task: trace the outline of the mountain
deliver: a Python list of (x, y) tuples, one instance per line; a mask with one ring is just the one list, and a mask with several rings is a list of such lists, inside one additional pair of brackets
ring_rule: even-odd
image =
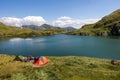
[(54, 29), (58, 29), (66, 31), (71, 31), (69, 32), (73, 31), (77, 30), (76, 29), (72, 27), (67, 27), (63, 28), (54, 26), (48, 24), (44, 24), (40, 26), (32, 25), (25, 25), (21, 26), (24, 28), (29, 28), (35, 30), (43, 30)]
[(69, 34), (80, 35), (91, 35), (106, 36), (110, 36), (108, 35), (112, 36), (110, 35), (115, 36), (120, 36), (120, 9), (117, 10), (108, 15), (104, 17), (100, 20), (97, 22), (93, 24), (90, 24), (82, 26), (82, 28), (72, 33)]
[(78, 29), (76, 29), (72, 27), (64, 27), (66, 28), (61, 28), (64, 30), (70, 32), (77, 30)]
[(120, 22), (120, 9), (117, 10), (108, 15), (104, 17), (94, 25), (94, 28), (104, 27), (105, 28), (110, 28), (115, 24), (119, 22)]
[[(65, 31), (58, 29), (52, 29), (53, 28), (50, 26), (45, 27), (45, 25), (41, 25), (44, 26), (41, 28), (45, 28), (43, 27), (47, 28), (51, 28), (51, 29), (47, 30), (33, 30), (26, 27), (29, 27), (29, 26), (25, 26), (25, 28), (15, 27), (16, 26), (12, 27), (14, 26), (8, 26), (0, 22), (0, 38), (3, 37), (30, 37), (39, 36), (52, 35), (62, 33)], [(36, 28), (36, 27), (32, 25), (33, 26), (30, 26), (30, 27), (35, 28)]]
[(94, 28), (101, 28), (99, 27), (106, 29), (110, 30), (109, 31), (110, 36), (111, 35), (120, 36), (120, 9), (117, 10), (110, 14), (104, 17), (94, 25)]
[(29, 28), (35, 30), (45, 30), (49, 29), (58, 28), (56, 27), (51, 25), (45, 24), (44, 24), (40, 26), (34, 25), (24, 25), (21, 27), (25, 28)]
[(46, 30), (44, 29), (49, 29), (56, 28), (56, 27), (51, 25), (45, 24), (44, 24), (40, 26), (42, 30), (43, 29)]
[(21, 27), (25, 28), (29, 28), (35, 30), (39, 29), (39, 26), (33, 25), (24, 25)]

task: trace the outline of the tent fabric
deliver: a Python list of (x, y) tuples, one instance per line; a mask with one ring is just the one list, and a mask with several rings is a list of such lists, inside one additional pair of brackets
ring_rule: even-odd
[(12, 60), (15, 61), (22, 61), (22, 59), (18, 56), (17, 56)]
[(41, 66), (47, 63), (48, 63), (48, 59), (45, 57), (43, 56), (39, 58), (33, 63), (35, 66)]
[(31, 60), (35, 59), (31, 56), (28, 58)]
[(48, 63), (48, 59), (45, 57), (43, 57), (43, 62), (44, 64)]
[(30, 56), (28, 58), (27, 56), (27, 61), (32, 62), (34, 62), (34, 57)]

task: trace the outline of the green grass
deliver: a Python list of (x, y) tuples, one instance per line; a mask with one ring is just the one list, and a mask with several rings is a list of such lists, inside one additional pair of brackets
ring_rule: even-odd
[(120, 9), (117, 10), (108, 15), (104, 17), (100, 20), (97, 22), (93, 24), (90, 24), (82, 26), (83, 27), (78, 30), (73, 32), (67, 33), (68, 34), (78, 35), (93, 36), (104, 36), (109, 35), (107, 36), (111, 35), (109, 36), (113, 35), (111, 32), (113, 27), (115, 27), (117, 23), (118, 30), (120, 27)]
[(0, 57), (0, 80), (119, 80), (120, 78), (120, 66), (113, 65), (109, 62), (112, 60), (106, 59), (93, 58), (87, 57), (73, 56), (69, 56), (57, 57), (47, 56), (48, 60), (49, 58), (49, 63), (41, 67), (33, 67), (33, 64), (28, 62), (24, 63), (17, 61), (13, 61), (14, 57), (14, 56), (5, 55), (1, 54)]
[(89, 25), (85, 25), (80, 29), (73, 32), (67, 33), (68, 34), (78, 35), (87, 36), (96, 36), (100, 33), (104, 33), (105, 32), (110, 33), (110, 30), (107, 28), (99, 27), (101, 28), (94, 28), (94, 24), (87, 24)]
[(97, 28), (99, 27), (110, 28), (116, 23), (120, 22), (120, 9), (117, 10), (108, 15), (104, 17), (99, 21), (96, 23), (94, 27)]

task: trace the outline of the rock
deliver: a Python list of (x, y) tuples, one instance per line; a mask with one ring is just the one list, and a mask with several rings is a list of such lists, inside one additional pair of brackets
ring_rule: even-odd
[(120, 65), (120, 60), (111, 60), (111, 64), (116, 65)]
[(114, 24), (111, 31), (111, 34), (115, 36), (120, 36), (120, 22), (115, 24)]
[(110, 34), (106, 31), (102, 32), (98, 32), (97, 35), (98, 36), (108, 36)]

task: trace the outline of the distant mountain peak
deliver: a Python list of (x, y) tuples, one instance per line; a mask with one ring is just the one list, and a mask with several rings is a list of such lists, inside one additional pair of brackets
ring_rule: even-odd
[(47, 24), (43, 24), (40, 26), (52, 26), (48, 24)]
[(61, 29), (64, 29), (62, 30), (69, 31), (73, 31), (78, 30), (70, 26), (66, 27)]
[(54, 26), (47, 24), (42, 24), (41, 26), (31, 25), (24, 25), (21, 27), (26, 28), (30, 28), (34, 30), (41, 30), (54, 29), (61, 29), (67, 31), (75, 31), (76, 29), (70, 26), (68, 27), (63, 28)]

